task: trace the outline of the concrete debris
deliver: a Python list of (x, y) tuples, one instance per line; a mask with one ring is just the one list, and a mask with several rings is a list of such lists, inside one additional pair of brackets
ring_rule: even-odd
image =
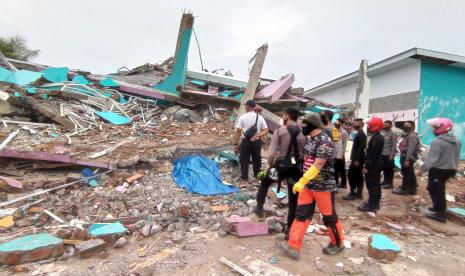
[(0, 263), (3, 264), (13, 265), (51, 258), (60, 257), (64, 252), (64, 245), (62, 240), (46, 233), (42, 233), (40, 234), (24, 236), (20, 238), (14, 239), (6, 243), (0, 244)]
[(128, 242), (126, 238), (122, 237), (120, 238), (115, 242), (113, 246), (116, 248), (123, 248)]
[(100, 239), (93, 239), (86, 241), (82, 242), (77, 245), (76, 244), (77, 253), (80, 258), (88, 258), (95, 254), (100, 252), (104, 250), (106, 246), (106, 242), (104, 240)]
[(395, 260), (397, 256), (401, 251), (400, 247), (396, 244), (388, 237), (382, 234), (375, 234), (370, 236), (368, 240), (368, 255), (373, 258), (383, 261), (391, 262)]

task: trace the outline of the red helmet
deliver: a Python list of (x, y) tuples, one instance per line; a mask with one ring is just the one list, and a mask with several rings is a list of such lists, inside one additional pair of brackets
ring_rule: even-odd
[(453, 124), (451, 120), (447, 118), (435, 118), (427, 120), (427, 122), (433, 129), (433, 133), (436, 135), (444, 134), (449, 132), (452, 130)]
[(381, 131), (384, 127), (384, 123), (382, 119), (378, 117), (370, 117), (370, 118), (366, 120), (368, 125), (368, 130), (371, 132), (377, 132)]

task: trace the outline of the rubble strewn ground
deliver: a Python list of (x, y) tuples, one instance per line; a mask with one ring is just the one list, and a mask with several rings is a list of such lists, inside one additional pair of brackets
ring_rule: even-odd
[[(254, 196), (253, 189), (241, 191), (241, 197), (234, 195), (209, 197), (195, 196), (178, 189), (166, 169), (157, 173), (149, 171), (140, 179), (130, 184), (124, 193), (118, 192), (109, 184), (110, 180), (96, 188), (78, 186), (67, 190), (60, 190), (46, 198), (40, 205), (68, 221), (78, 218), (84, 220), (89, 218), (93, 221), (109, 221), (116, 217), (125, 217), (129, 231), (125, 236), (127, 243), (120, 250), (109, 245), (103, 251), (97, 252), (89, 259), (79, 259), (73, 245), (65, 245), (65, 253), (61, 258), (3, 268), (4, 275), (17, 271), (25, 270), (37, 274), (58, 272), (62, 275), (117, 273), (131, 274), (131, 272), (140, 274), (183, 275), (187, 269), (191, 272), (207, 275), (227, 275), (229, 270), (217, 261), (221, 255), (252, 272), (260, 266), (256, 262), (278, 267), (290, 273), (305, 275), (309, 267), (323, 274), (340, 274), (391, 275), (395, 274), (426, 275), (437, 275), (445, 270), (457, 276), (462, 272), (465, 259), (461, 241), (465, 232), (462, 226), (453, 223), (441, 224), (427, 219), (421, 215), (419, 209), (428, 206), (428, 200), (422, 183), (422, 193), (415, 197), (399, 197), (387, 192), (383, 195), (381, 211), (375, 219), (356, 211), (356, 203), (348, 203), (339, 199), (343, 192), (338, 193), (338, 211), (344, 225), (347, 239), (352, 245), (341, 255), (330, 257), (321, 254), (321, 249), (327, 242), (327, 235), (308, 233), (300, 262), (294, 262), (277, 253), (273, 244), (280, 234), (245, 238), (240, 238), (233, 235), (224, 236), (220, 224), (223, 218), (231, 214), (248, 215), (254, 203), (246, 199)], [(367, 256), (368, 237), (374, 233), (382, 233), (391, 237), (403, 249), (395, 262), (386, 264)], [(43, 228), (48, 232), (60, 235), (73, 234), (73, 227), (64, 227), (59, 230), (57, 222), (48, 217), (29, 214), (17, 220), (32, 219), (33, 226), (17, 226), (1, 234), (4, 239), (19, 231), (26, 233)], [(285, 215), (285, 208), (279, 208), (268, 199), (266, 210), (270, 210), (270, 215)], [(238, 171), (225, 165), (221, 171), (225, 178), (233, 180)], [(463, 187), (463, 181), (455, 181), (450, 185), (449, 194), (457, 194)], [(228, 205), (231, 211), (223, 212), (213, 212), (211, 206)], [(146, 257), (138, 257), (139, 253), (154, 243)], [(448, 260), (440, 263), (433, 260)]]

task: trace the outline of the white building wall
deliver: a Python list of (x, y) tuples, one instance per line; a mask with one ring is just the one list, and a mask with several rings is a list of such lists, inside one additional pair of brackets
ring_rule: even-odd
[(413, 62), (407, 65), (400, 67), (381, 73), (375, 75), (370, 77), (371, 81), (370, 94), (370, 99), (383, 97), (411, 92), (415, 91), (419, 91), (420, 79), (421, 61), (417, 60), (413, 60)]
[(356, 98), (356, 91), (357, 87), (356, 82), (354, 82), (337, 88), (331, 89), (325, 92), (312, 97), (319, 100), (335, 105), (340, 105), (350, 103), (354, 103)]
[[(421, 61), (411, 58), (408, 64), (382, 72), (374, 74), (369, 71), (368, 75), (371, 81), (370, 92), (370, 99), (378, 98), (410, 92), (419, 91), (420, 79)], [(308, 95), (311, 97), (336, 105), (340, 105), (354, 103), (357, 85), (357, 80), (352, 81), (352, 82), (339, 87), (329, 89), (326, 91), (316, 95)]]

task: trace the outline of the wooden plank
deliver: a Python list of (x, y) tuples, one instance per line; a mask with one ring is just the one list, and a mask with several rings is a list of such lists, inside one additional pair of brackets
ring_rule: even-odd
[(230, 210), (229, 206), (225, 205), (221, 205), (223, 206), (211, 206), (211, 210), (214, 212), (219, 212), (228, 211)]
[(241, 104), (239, 110), (238, 116), (236, 122), (240, 116), (246, 113), (245, 107), (245, 103), (249, 100), (253, 99), (257, 88), (259, 83), (259, 80), (264, 63), (266, 56), (268, 48), (268, 44), (263, 44), (257, 51), (254, 64), (252, 67), (249, 78), (246, 90), (244, 94), (241, 99)]
[(237, 265), (227, 259), (223, 257), (221, 257), (219, 258), (220, 262), (221, 262), (239, 273), (244, 276), (253, 276), (253, 274), (244, 269)]

